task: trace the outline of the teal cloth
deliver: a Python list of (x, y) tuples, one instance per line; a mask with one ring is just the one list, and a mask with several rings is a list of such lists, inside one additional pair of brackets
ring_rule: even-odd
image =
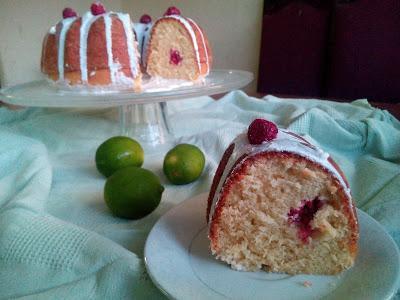
[(184, 186), (169, 185), (162, 172), (162, 161), (168, 146), (146, 151), (144, 166), (158, 174), (166, 188), (160, 206), (149, 216), (137, 221), (123, 220), (112, 216), (105, 205), (102, 193), (105, 180), (95, 169), (94, 154), (97, 146), (107, 138), (120, 132), (113, 110), (91, 111), (32, 109), (14, 112), (0, 107), (0, 299), (24, 297), (31, 299), (152, 299), (163, 298), (146, 274), (143, 258), (144, 242), (151, 228), (161, 215), (180, 202), (194, 195), (207, 191), (222, 153), (232, 139), (246, 128), (251, 120), (257, 117), (268, 118), (283, 127), (303, 134), (330, 153), (348, 177), (357, 206), (378, 220), (400, 246), (400, 122), (387, 112), (372, 108), (365, 99), (345, 104), (319, 100), (281, 99), (271, 96), (258, 100), (237, 91), (229, 94), (217, 102), (207, 97), (168, 103), (168, 111), (176, 143), (186, 142), (198, 145), (206, 153), (207, 163), (202, 177), (194, 183)]

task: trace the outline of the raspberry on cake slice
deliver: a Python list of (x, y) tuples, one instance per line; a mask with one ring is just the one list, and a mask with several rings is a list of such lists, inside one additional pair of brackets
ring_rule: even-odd
[(234, 269), (252, 271), (260, 269), (291, 274), (337, 274), (351, 267), (357, 254), (357, 245), (359, 233), (356, 212), (348, 184), (341, 170), (328, 154), (295, 133), (277, 128), (275, 124), (267, 120), (257, 119), (249, 126), (248, 132), (240, 135), (234, 140), (225, 153), (216, 172), (208, 198), (207, 217), (211, 252), (219, 259), (226, 262)]

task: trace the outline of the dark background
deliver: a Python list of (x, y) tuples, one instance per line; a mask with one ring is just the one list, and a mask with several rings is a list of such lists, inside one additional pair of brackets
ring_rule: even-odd
[(281, 0), (265, 0), (264, 7), (261, 51), (258, 87), (258, 92), (263, 93), (301, 97), (315, 97), (339, 100), (352, 100), (360, 98), (366, 98), (374, 102), (399, 103), (400, 95), (400, 0), (356, 0), (352, 1), (310, 0), (297, 1)]

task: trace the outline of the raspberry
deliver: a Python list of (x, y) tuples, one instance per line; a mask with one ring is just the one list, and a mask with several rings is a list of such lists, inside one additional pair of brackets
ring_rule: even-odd
[(251, 144), (260, 144), (264, 142), (265, 141), (270, 141), (276, 138), (277, 137), (278, 129), (276, 125), (272, 122), (262, 119), (255, 119), (250, 125), (247, 133), (248, 139)]
[(164, 14), (164, 16), (175, 15), (181, 15), (181, 13), (179, 9), (174, 6), (171, 6), (171, 8), (170, 6)]
[(170, 49), (170, 64), (179, 65), (180, 63), (183, 59), (181, 56), (179, 51), (177, 50)]
[(151, 18), (148, 14), (143, 14), (145, 15), (142, 15), (139, 22), (145, 24), (151, 23), (152, 19)]
[(77, 15), (76, 11), (71, 8), (68, 7), (64, 9), (62, 13), (64, 19), (73, 17), (77, 17)]
[(94, 2), (91, 6), (90, 8), (93, 15), (100, 15), (106, 13), (106, 10), (102, 3), (98, 2)]
[(311, 227), (311, 223), (317, 211), (322, 207), (324, 203), (318, 198), (320, 197), (316, 197), (312, 200), (302, 200), (300, 207), (296, 208), (290, 208), (288, 215), (287, 213), (289, 223), (297, 225), (298, 231), (298, 236), (304, 243), (308, 243), (308, 238), (312, 235), (314, 230)]

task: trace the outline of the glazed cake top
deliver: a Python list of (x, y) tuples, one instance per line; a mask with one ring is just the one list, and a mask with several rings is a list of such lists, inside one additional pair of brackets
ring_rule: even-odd
[(320, 165), (336, 178), (347, 196), (351, 205), (352, 205), (350, 189), (347, 182), (343, 176), (330, 158), (329, 154), (325, 152), (321, 149), (309, 143), (308, 141), (294, 133), (283, 129), (278, 129), (278, 133), (276, 138), (270, 141), (266, 141), (258, 145), (250, 144), (246, 133), (243, 133), (234, 139), (232, 143), (234, 148), (232, 153), (229, 158), (212, 199), (210, 212), (208, 216), (208, 223), (210, 223), (219, 199), (221, 190), (228, 176), (236, 169), (240, 167), (244, 160), (257, 154), (268, 152), (280, 152), (293, 153), (305, 158)]
[(79, 63), (82, 83), (88, 82), (87, 50), (88, 44), (88, 37), (90, 29), (95, 22), (100, 19), (104, 19), (106, 45), (108, 64), (110, 70), (111, 82), (115, 83), (127, 80), (120, 71), (121, 67), (120, 63), (114, 59), (113, 52), (112, 24), (113, 19), (117, 19), (122, 23), (125, 35), (130, 68), (133, 76), (137, 76), (140, 72), (138, 60), (138, 55), (135, 43), (136, 43), (132, 27), (132, 23), (129, 14), (122, 13), (101, 11), (98, 13), (92, 10), (86, 12), (81, 18), (75, 14), (69, 16), (65, 16), (58, 24), (50, 28), (48, 35), (58, 35), (57, 43), (58, 59), (58, 77), (60, 82), (64, 82), (64, 59), (67, 35), (72, 25), (76, 22), (81, 22), (79, 30)]

